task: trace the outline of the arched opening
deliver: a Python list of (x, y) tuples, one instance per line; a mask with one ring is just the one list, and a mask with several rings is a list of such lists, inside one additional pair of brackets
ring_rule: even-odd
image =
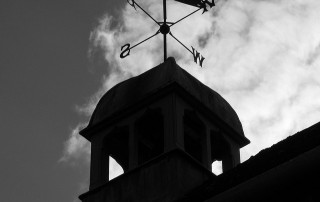
[(148, 109), (141, 118), (139, 118), (135, 124), (135, 133), (138, 139), (138, 164), (142, 164), (163, 153), (164, 147), (164, 122), (163, 117), (161, 113), (161, 109)]
[(228, 161), (232, 158), (231, 153), (231, 149), (229, 144), (223, 135), (220, 131), (212, 131), (210, 132), (211, 138), (210, 136), (211, 142), (211, 156), (214, 167), (216, 172), (220, 174), (225, 171), (229, 169), (230, 169), (229, 163)]
[(108, 169), (108, 179), (110, 180), (118, 176), (124, 172), (128, 171), (129, 161), (129, 127), (125, 126), (121, 127), (115, 127), (105, 138), (103, 146), (104, 154), (107, 155), (105, 161), (108, 161), (102, 169)]
[(124, 173), (124, 172), (121, 166), (119, 166), (121, 165), (117, 163), (117, 161), (110, 156), (109, 157), (109, 180), (113, 180), (111, 179), (115, 178)]
[(194, 111), (186, 110), (185, 110), (183, 119), (184, 125), (184, 147), (185, 151), (189, 154), (196, 160), (201, 163), (204, 163), (205, 159), (205, 154), (206, 150), (205, 143), (205, 126), (204, 124)]

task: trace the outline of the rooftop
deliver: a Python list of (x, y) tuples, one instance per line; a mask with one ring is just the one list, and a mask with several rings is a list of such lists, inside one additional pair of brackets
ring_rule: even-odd
[[(182, 201), (202, 201), (226, 191), (241, 184), (251, 180), (264, 173), (271, 172), (268, 176), (277, 176), (278, 182), (272, 182), (276, 184), (282, 181), (278, 178), (283, 175), (279, 174), (281, 170), (281, 166), (285, 167), (285, 173), (292, 174), (293, 170), (298, 170), (305, 174), (295, 177), (307, 178), (309, 171), (310, 175), (314, 175), (314, 169), (318, 168), (315, 166), (312, 168), (308, 167), (308, 161), (311, 159), (309, 155), (304, 155), (309, 152), (316, 151), (319, 153), (320, 143), (320, 122), (283, 140), (269, 148), (262, 150), (256, 155), (250, 158), (233, 169), (218, 176), (215, 179), (204, 184), (200, 187), (183, 197)], [(298, 166), (297, 159), (302, 158), (302, 166), (298, 168), (293, 168)], [(287, 163), (292, 164), (288, 166), (283, 166)], [(320, 161), (316, 164), (319, 168)]]

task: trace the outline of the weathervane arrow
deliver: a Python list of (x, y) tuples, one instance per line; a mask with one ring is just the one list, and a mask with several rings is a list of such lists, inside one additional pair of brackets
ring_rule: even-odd
[(213, 2), (211, 2), (207, 0), (175, 0), (175, 1), (183, 3), (189, 5), (203, 9), (203, 13), (208, 11), (207, 8), (207, 4), (211, 9), (214, 5), (215, 6), (214, 0), (211, 1)]
[(130, 55), (130, 50), (134, 48), (152, 38), (160, 33), (163, 34), (164, 50), (164, 62), (167, 58), (167, 34), (168, 34), (172, 37), (192, 54), (194, 58), (194, 62), (197, 63), (199, 62), (200, 67), (202, 67), (202, 64), (205, 58), (195, 49), (191, 45), (192, 51), (181, 42), (171, 33), (170, 28), (171, 27), (200, 10), (203, 10), (203, 14), (204, 13), (208, 11), (208, 5), (210, 9), (214, 6), (215, 6), (214, 0), (211, 1), (207, 0), (174, 0), (178, 2), (179, 2), (196, 7), (198, 7), (198, 9), (194, 11), (180, 19), (175, 22), (167, 22), (166, 1), (167, 0), (163, 0), (163, 22), (156, 21), (151, 15), (147, 12), (134, 0), (127, 0), (128, 4), (134, 8), (136, 11), (138, 6), (139, 10), (140, 9), (151, 19), (159, 26), (159, 30), (154, 34), (138, 43), (132, 46), (128, 43), (122, 46), (121, 49), (120, 58), (124, 58)]

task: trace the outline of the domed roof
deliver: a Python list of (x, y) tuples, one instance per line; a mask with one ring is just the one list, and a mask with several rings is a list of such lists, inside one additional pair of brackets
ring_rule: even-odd
[(128, 108), (140, 102), (151, 95), (156, 93), (174, 83), (176, 83), (204, 105), (208, 109), (218, 117), (222, 121), (230, 127), (239, 135), (244, 137), (242, 125), (236, 113), (226, 100), (222, 98), (219, 94), (203, 84), (176, 64), (174, 58), (168, 58), (165, 62), (138, 76), (129, 79), (118, 84), (109, 90), (99, 101), (94, 111), (88, 126), (87, 129), (120, 112), (124, 109)]

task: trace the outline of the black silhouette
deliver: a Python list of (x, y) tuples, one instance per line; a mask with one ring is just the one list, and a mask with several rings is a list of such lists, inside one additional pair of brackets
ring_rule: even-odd
[[(320, 201), (318, 192), (320, 175), (320, 123), (313, 126), (259, 153), (245, 162), (240, 164), (240, 149), (250, 142), (244, 135), (241, 123), (235, 111), (220, 95), (203, 84), (178, 66), (173, 58), (169, 58), (162, 64), (138, 76), (123, 82), (110, 89), (99, 101), (88, 125), (80, 134), (91, 142), (91, 156), (90, 187), (88, 192), (83, 194), (79, 198), (84, 202), (114, 202), (118, 201), (147, 202), (155, 202), (218, 201), (226, 201), (230, 202), (247, 201)], [(109, 156), (113, 157), (124, 170), (123, 174), (109, 181)], [(222, 161), (223, 173), (217, 176), (211, 172), (211, 163), (217, 160)]]
[(199, 61), (200, 68), (201, 67), (205, 58), (196, 50), (192, 47), (192, 51), (188, 48), (171, 33), (170, 28), (171, 27), (185, 19), (195, 13), (202, 9), (204, 13), (208, 11), (207, 6), (208, 5), (211, 9), (214, 5), (215, 7), (214, 1), (210, 2), (207, 0), (193, 1), (195, 0), (176, 0), (176, 1), (194, 6), (198, 7), (198, 9), (180, 19), (175, 22), (167, 22), (166, 0), (163, 0), (163, 22), (160, 22), (156, 20), (147, 12), (134, 0), (127, 0), (128, 4), (132, 6), (135, 10), (137, 10), (136, 6), (137, 7), (142, 10), (145, 14), (159, 26), (159, 30), (154, 34), (140, 42), (132, 46), (128, 43), (122, 46), (121, 49), (120, 58), (124, 58), (130, 55), (130, 50), (134, 48), (152, 38), (160, 33), (163, 34), (164, 60), (164, 62), (167, 58), (167, 34), (171, 34), (170, 35), (193, 55), (195, 64)]

